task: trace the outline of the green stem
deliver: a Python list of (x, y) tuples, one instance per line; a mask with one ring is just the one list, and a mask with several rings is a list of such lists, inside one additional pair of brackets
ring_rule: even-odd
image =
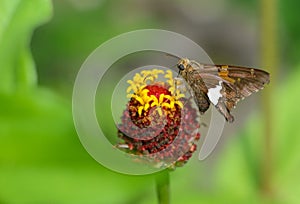
[(156, 181), (156, 190), (158, 199), (158, 203), (161, 204), (169, 204), (170, 202), (170, 184), (169, 171), (167, 170), (164, 171), (156, 175), (155, 179)]
[(271, 97), (275, 87), (277, 75), (278, 65), (278, 46), (277, 35), (278, 31), (277, 24), (277, 0), (262, 0), (261, 3), (261, 43), (262, 67), (271, 73), (271, 77), (270, 84), (264, 91), (262, 101), (263, 99), (264, 125), (265, 128), (264, 133), (264, 151), (262, 156), (261, 177), (261, 190), (264, 196), (271, 198), (273, 189), (272, 188), (272, 148), (272, 144), (274, 133), (272, 128), (274, 125), (272, 120), (274, 117), (272, 113), (272, 104)]

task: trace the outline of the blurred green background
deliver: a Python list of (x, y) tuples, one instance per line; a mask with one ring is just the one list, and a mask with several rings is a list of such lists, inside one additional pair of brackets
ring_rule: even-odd
[(0, 204), (29, 203), (107, 203), (111, 204), (136, 203), (148, 204), (157, 202), (154, 185), (153, 176), (131, 176), (118, 174), (103, 167), (91, 158), (80, 143), (73, 124), (71, 108), (72, 87), (77, 73), (81, 65), (87, 57), (98, 45), (119, 34), (137, 29), (156, 28), (174, 31), (187, 36), (204, 48), (215, 63), (232, 64), (254, 67), (262, 67), (271, 73), (271, 84), (261, 92), (240, 103), (234, 113), (238, 121), (227, 126), (215, 152), (206, 160), (199, 162), (196, 154), (187, 165), (171, 173), (171, 203), (300, 203), (300, 181), (298, 172), (300, 167), (300, 134), (298, 118), (300, 114), (298, 103), (300, 99), (300, 60), (299, 56), (300, 42), (300, 21), (299, 14), (300, 2), (292, 0), (279, 1), (271, 0), (226, 0), (189, 0), (185, 1), (173, 0), (158, 1), (118, 0), (0, 0)]

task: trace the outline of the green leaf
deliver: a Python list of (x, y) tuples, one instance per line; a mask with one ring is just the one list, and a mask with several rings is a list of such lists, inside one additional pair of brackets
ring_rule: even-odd
[(0, 83), (0, 93), (13, 93), (16, 91), (22, 91), (34, 86), (37, 80), (34, 62), (31, 55), (30, 48), (30, 41), (32, 34), (34, 28), (43, 23), (50, 18), (52, 9), (50, 0), (0, 0), (0, 74), (1, 78)]

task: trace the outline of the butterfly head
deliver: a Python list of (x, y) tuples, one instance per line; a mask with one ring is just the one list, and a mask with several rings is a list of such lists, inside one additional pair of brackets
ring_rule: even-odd
[(183, 58), (179, 60), (177, 64), (177, 68), (179, 69), (179, 72), (184, 71), (188, 65), (189, 63), (189, 59), (185, 58)]

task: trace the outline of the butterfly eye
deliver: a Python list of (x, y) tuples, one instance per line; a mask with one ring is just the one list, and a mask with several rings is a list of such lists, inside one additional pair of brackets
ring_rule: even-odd
[(183, 71), (185, 68), (183, 64), (178, 64), (177, 66), (180, 71)]

